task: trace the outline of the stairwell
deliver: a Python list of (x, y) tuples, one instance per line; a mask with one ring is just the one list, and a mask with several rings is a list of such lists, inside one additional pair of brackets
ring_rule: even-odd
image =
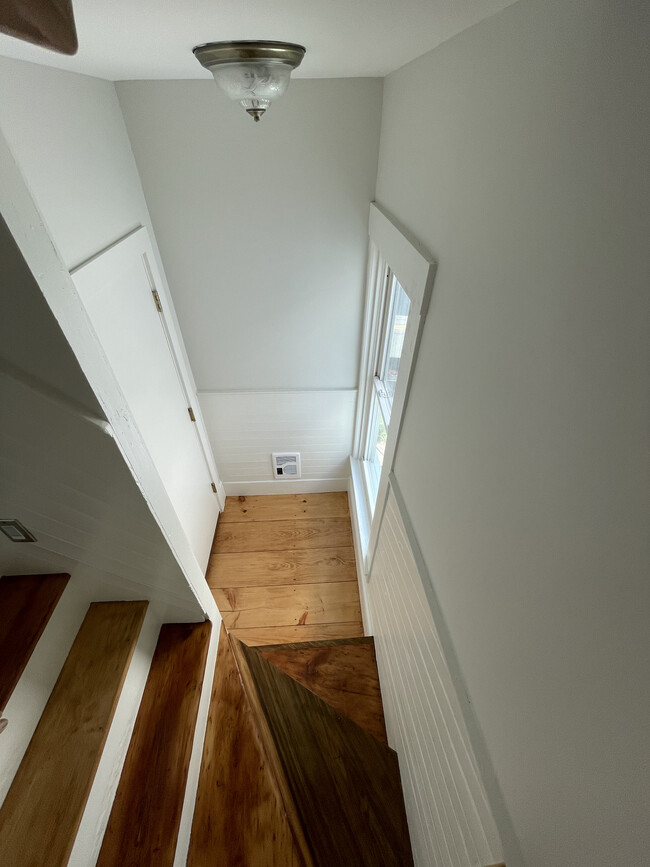
[[(363, 637), (347, 494), (303, 496), (240, 498), (229, 501), (217, 531), (207, 579), (223, 614), (187, 864), (263, 867), (306, 867), (336, 864), (412, 864), (396, 756), (387, 745), (373, 641)], [(0, 866), (5, 867), (63, 867), (68, 864), (149, 603), (145, 600), (91, 603), (0, 810)], [(212, 623), (164, 623), (160, 632), (103, 837), (96, 866), (169, 867), (179, 863), (176, 849)], [(31, 575), (0, 578), (0, 693), (4, 708), (69, 580), (67, 575)]]
[(387, 745), (373, 640), (363, 634), (348, 501), (346, 493), (229, 498), (218, 527), (206, 577), (223, 616), (218, 655), (187, 867), (207, 867), (214, 864), (307, 867), (326, 865), (409, 865), (412, 860), (396, 755)]
[[(100, 823), (102, 841), (86, 867), (333, 867), (407, 867), (413, 862), (396, 753), (388, 746), (373, 639), (363, 636), (347, 494), (230, 498), (218, 526), (206, 579), (223, 613), (205, 735), (196, 722), (211, 641), (212, 623), (163, 623), (109, 814)], [(146, 600), (91, 603), (0, 810), (0, 867), (64, 867), (68, 864), (147, 609)], [(0, 579), (0, 692), (4, 707), (65, 588), (68, 575), (9, 576)], [(202, 740), (202, 759), (196, 796), (187, 779), (195, 735)], [(189, 803), (193, 813), (187, 858), (178, 846), (180, 820)]]

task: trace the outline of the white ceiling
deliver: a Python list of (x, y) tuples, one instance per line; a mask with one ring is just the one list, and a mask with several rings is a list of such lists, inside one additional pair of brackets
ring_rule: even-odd
[(200, 0), (73, 0), (80, 47), (77, 55), (69, 58), (0, 34), (0, 55), (34, 62), (112, 80), (147, 79), (184, 79), (210, 77), (192, 55), (192, 47), (205, 42), (238, 39), (271, 39), (297, 42), (307, 46), (307, 55), (296, 77), (312, 78), (384, 76), (470, 26), (512, 4), (515, 0), (310, 0)]

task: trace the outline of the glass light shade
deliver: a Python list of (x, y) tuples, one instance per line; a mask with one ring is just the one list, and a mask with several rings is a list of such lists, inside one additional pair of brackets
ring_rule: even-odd
[(211, 72), (217, 84), (231, 100), (238, 101), (257, 122), (272, 101), (283, 95), (288, 86), (292, 70), (299, 66), (305, 54), (305, 47), (296, 44), (270, 41), (210, 42), (196, 47), (192, 50), (199, 63)]
[(282, 62), (266, 61), (249, 61), (218, 66), (211, 69), (215, 81), (231, 100), (236, 100), (247, 110), (265, 110), (271, 102), (284, 94), (289, 84), (292, 67)]

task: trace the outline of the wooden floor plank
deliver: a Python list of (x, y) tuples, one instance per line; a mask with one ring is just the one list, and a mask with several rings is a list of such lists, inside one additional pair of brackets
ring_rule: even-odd
[(395, 753), (265, 659), (260, 652), (232, 639), (232, 647), (256, 726), (264, 745), (265, 754), (281, 791), (288, 817), (306, 863), (319, 867), (348, 864), (358, 867), (406, 867), (413, 864), (397, 759)]
[(0, 581), (0, 717), (36, 645), (70, 578), (68, 574), (3, 576)]
[(297, 642), (355, 638), (363, 636), (363, 628), (361, 622), (355, 623), (332, 623), (298, 626), (270, 627), (238, 628), (230, 629), (229, 633), (249, 646), (255, 646), (276, 645)]
[(314, 518), (348, 517), (350, 513), (347, 492), (328, 492), (330, 493), (306, 494), (262, 495), (252, 496), (227, 497), (224, 511), (218, 519), (222, 523), (243, 522)]
[(332, 547), (351, 547), (353, 543), (350, 518), (338, 518), (290, 520), (258, 521), (247, 523), (226, 523), (218, 522), (215, 537), (216, 550), (220, 553), (231, 553), (261, 551), (282, 551)]
[(0, 858), (4, 864), (20, 867), (64, 867), (67, 863), (122, 687), (146, 612), (148, 602), (105, 602), (91, 604), (0, 811)]
[(357, 584), (353, 582), (343, 582), (270, 587), (213, 589), (213, 594), (227, 628), (241, 628), (314, 624), (323, 623), (362, 622)]
[(162, 626), (99, 857), (96, 867), (172, 867), (174, 859), (200, 695), (209, 643), (211, 622), (190, 624), (166, 624)]
[(213, 552), (210, 558), (206, 575), (206, 580), (211, 588), (281, 585), (304, 583), (356, 581), (357, 575), (354, 547), (332, 547), (290, 551), (229, 553)]
[(272, 784), (255, 731), (224, 626), (220, 637), (193, 822), (187, 867), (302, 867), (302, 859), (296, 847), (284, 810)]
[(382, 701), (373, 638), (368, 638), (361, 641), (327, 643), (315, 642), (257, 649), (267, 660), (282, 670), (383, 743), (387, 743)]

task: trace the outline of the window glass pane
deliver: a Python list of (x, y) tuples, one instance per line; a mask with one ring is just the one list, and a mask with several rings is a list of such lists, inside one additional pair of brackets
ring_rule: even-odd
[(383, 382), (388, 400), (392, 406), (398, 375), (410, 305), (410, 301), (401, 285), (394, 279), (393, 284), (391, 309), (387, 325), (386, 344), (383, 367), (380, 373), (380, 378)]
[(382, 467), (387, 436), (387, 432), (383, 417), (382, 418), (381, 411), (378, 415), (379, 422), (377, 428), (376, 451), (376, 460), (380, 467)]
[(366, 450), (366, 458), (364, 463), (370, 512), (373, 513), (378, 490), (379, 482), (383, 460), (386, 438), (386, 429), (377, 398), (373, 395), (370, 408), (370, 420), (368, 428), (368, 438)]

